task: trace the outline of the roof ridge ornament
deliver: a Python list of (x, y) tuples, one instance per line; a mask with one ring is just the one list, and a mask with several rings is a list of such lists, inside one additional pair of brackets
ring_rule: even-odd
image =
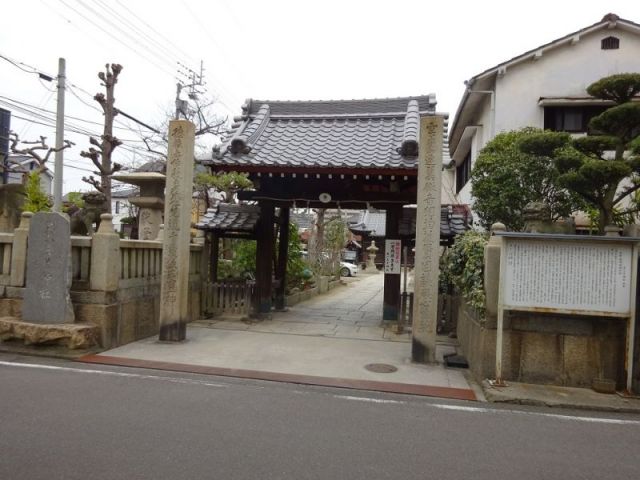
[(413, 157), (418, 155), (419, 146), (418, 139), (420, 117), (418, 101), (411, 99), (408, 103), (404, 126), (403, 139), (401, 145), (396, 151), (405, 157)]

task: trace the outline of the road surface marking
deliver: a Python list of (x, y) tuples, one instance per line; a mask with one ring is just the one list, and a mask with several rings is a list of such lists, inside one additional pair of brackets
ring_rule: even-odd
[(110, 371), (104, 370), (86, 369), (36, 364), (0, 361), (0, 365), (7, 366), (58, 371), (63, 371), (79, 373), (85, 373), (112, 376), (134, 378), (149, 380), (164, 381), (172, 383), (190, 384), (207, 386), (212, 387), (227, 387), (227, 385), (199, 380), (160, 376)]
[(617, 424), (624, 425), (640, 425), (640, 421), (597, 417), (574, 416), (551, 413), (523, 411), (508, 409), (497, 409), (440, 404), (429, 404), (429, 406), (440, 409), (479, 413), (484, 413), (501, 414), (503, 413), (530, 416), (537, 416), (548, 417), (557, 419), (593, 423)]
[(391, 400), (375, 398), (340, 395), (333, 395), (334, 398), (343, 399), (353, 401), (358, 401), (374, 403), (393, 404), (404, 404), (407, 402), (401, 401)]

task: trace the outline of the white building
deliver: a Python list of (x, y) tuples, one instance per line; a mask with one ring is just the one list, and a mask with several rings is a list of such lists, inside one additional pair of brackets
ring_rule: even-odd
[(465, 82), (466, 88), (458, 108), (449, 137), (450, 155), (456, 166), (444, 172), (443, 183), (449, 182), (455, 192), (457, 203), (472, 204), (469, 175), (479, 150), (499, 132), (520, 129), (529, 126), (578, 134), (586, 133), (589, 120), (603, 111), (609, 105), (587, 95), (586, 88), (593, 82), (603, 77), (618, 73), (640, 72), (640, 25), (609, 13), (599, 22), (533, 49), (482, 72)]
[[(7, 164), (6, 183), (17, 184), (25, 184), (27, 180), (28, 175), (39, 167), (38, 162), (28, 155), (12, 154), (7, 157)], [(40, 188), (45, 195), (52, 195), (53, 174), (49, 169), (45, 169), (40, 174)]]

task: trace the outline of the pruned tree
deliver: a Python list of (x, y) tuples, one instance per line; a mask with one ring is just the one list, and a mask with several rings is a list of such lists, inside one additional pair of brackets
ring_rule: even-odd
[(83, 157), (89, 158), (97, 169), (94, 173), (99, 176), (99, 180), (93, 176), (83, 177), (83, 181), (91, 185), (97, 190), (105, 195), (105, 209), (111, 213), (111, 175), (118, 171), (122, 170), (122, 165), (112, 161), (113, 152), (122, 142), (113, 135), (113, 127), (114, 119), (118, 112), (114, 105), (115, 101), (114, 90), (120, 73), (123, 67), (118, 64), (105, 64), (105, 72), (99, 72), (98, 77), (102, 82), (106, 93), (97, 93), (93, 98), (101, 105), (104, 115), (104, 128), (100, 140), (90, 136), (89, 143), (93, 146), (79, 154)]
[(40, 135), (39, 140), (29, 141), (21, 141), (18, 134), (12, 131), (9, 133), (10, 147), (11, 153), (29, 156), (38, 163), (38, 173), (45, 171), (48, 168), (46, 164), (52, 154), (71, 147), (76, 144), (68, 140), (64, 140), (64, 145), (58, 148), (48, 146), (46, 139), (48, 138)]
[(472, 195), (474, 199), (473, 207), (483, 227), (487, 229), (495, 222), (503, 222), (509, 230), (518, 231), (525, 227), (523, 214), (526, 206), (532, 202), (542, 202), (547, 206), (548, 220), (552, 221), (568, 215), (582, 206), (581, 202), (557, 182), (559, 174), (552, 159), (544, 155), (523, 153), (519, 148), (520, 143), (543, 132), (539, 129), (529, 128), (515, 131), (502, 132), (484, 146), (480, 152), (471, 172)]
[(345, 245), (347, 231), (346, 224), (340, 215), (333, 215), (328, 218), (327, 217), (325, 208), (313, 209), (316, 216), (311, 237), (309, 240), (309, 260), (322, 275), (327, 275), (337, 272), (337, 268), (340, 258), (340, 254)]
[(573, 139), (567, 134), (555, 132), (546, 132), (540, 133), (521, 142), (520, 149), (526, 153), (545, 156), (553, 160), (559, 172), (558, 181), (560, 185), (574, 192), (598, 211), (598, 225), (600, 233), (604, 233), (605, 227), (615, 223), (621, 218), (637, 215), (638, 205), (625, 205), (626, 199), (631, 198), (640, 188), (640, 103), (633, 101), (634, 97), (640, 92), (640, 73), (628, 73), (609, 76), (601, 79), (590, 85), (586, 90), (590, 95), (603, 100), (612, 101), (616, 104), (592, 119), (589, 125), (592, 131), (597, 134)]
[(229, 172), (220, 172), (218, 173), (198, 173), (195, 177), (194, 182), (195, 188), (205, 200), (206, 208), (212, 208), (215, 195), (219, 195), (220, 200), (225, 203), (237, 203), (237, 193), (250, 188), (254, 185), (249, 179), (247, 173)]

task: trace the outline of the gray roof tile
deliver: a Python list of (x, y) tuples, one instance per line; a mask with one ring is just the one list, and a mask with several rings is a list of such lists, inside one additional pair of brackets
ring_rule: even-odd
[[(462, 233), (470, 228), (472, 223), (471, 213), (467, 206), (461, 205), (441, 205), (440, 232), (441, 241), (452, 239), (457, 235)], [(375, 212), (363, 212), (360, 218), (348, 226), (353, 232), (372, 232), (368, 234), (375, 237), (386, 237), (386, 212), (382, 211)], [(416, 208), (403, 208), (399, 228), (399, 232), (401, 236), (415, 236), (416, 224)]]
[(235, 205), (220, 203), (216, 209), (208, 209), (201, 219), (196, 225), (196, 228), (203, 230), (231, 233), (245, 233), (254, 231), (259, 219), (259, 207), (246, 205)]
[[(435, 115), (435, 95), (424, 96), (373, 100), (322, 101), (294, 102), (248, 100), (243, 107), (243, 114), (230, 131), (212, 160), (202, 162), (215, 165), (236, 166), (266, 166), (270, 167), (376, 169), (417, 169), (417, 159), (420, 115)], [(449, 162), (445, 128), (443, 135), (445, 146), (443, 153), (443, 163)]]

